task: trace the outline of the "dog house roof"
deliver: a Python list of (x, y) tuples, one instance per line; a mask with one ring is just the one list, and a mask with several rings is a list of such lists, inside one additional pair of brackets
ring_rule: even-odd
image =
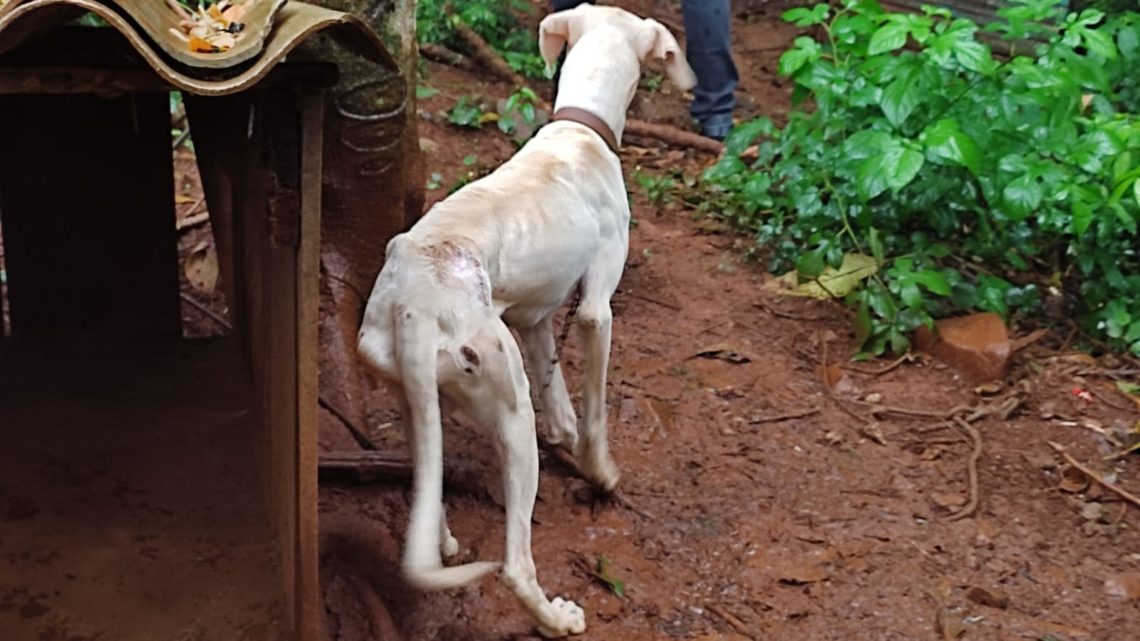
[(202, 95), (222, 95), (241, 91), (254, 85), (290, 52), (311, 36), (321, 32), (327, 33), (352, 52), (385, 68), (394, 69), (396, 65), (377, 34), (361, 20), (353, 15), (291, 0), (232, 0), (231, 4), (241, 5), (240, 23), (234, 25), (241, 30), (229, 48), (210, 52), (189, 46), (189, 38), (182, 23), (186, 16), (180, 13), (172, 0), (0, 0), (0, 55), (5, 53), (51, 29), (71, 21), (85, 12), (93, 13), (119, 32), (157, 74), (181, 90)]

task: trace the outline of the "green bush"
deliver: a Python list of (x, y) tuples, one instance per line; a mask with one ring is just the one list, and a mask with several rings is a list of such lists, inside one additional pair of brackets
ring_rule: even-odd
[[(924, 7), (922, 14), (886, 12), (874, 0), (843, 0), (837, 9), (824, 4), (789, 10), (783, 18), (801, 27), (816, 27), (821, 38), (799, 36), (779, 61), (779, 72), (794, 79), (794, 107), (782, 129), (763, 118), (739, 125), (726, 140), (726, 156), (704, 174), (708, 210), (755, 234), (757, 253), (772, 271), (796, 270), (800, 281), (814, 280), (850, 253), (872, 255), (878, 269), (845, 299), (857, 310), (857, 333), (867, 354), (906, 350), (911, 329), (963, 310), (987, 310), (1021, 316), (1037, 315), (1045, 301), (1112, 346), (1140, 353), (1140, 258), (1137, 253), (1140, 208), (1140, 126), (1136, 69), (1140, 69), (1140, 15), (1126, 12), (1109, 20), (1097, 9), (1063, 16), (1058, 0), (1014, 0), (984, 29), (941, 8)], [(980, 36), (986, 31), (1013, 44), (1009, 58), (996, 58)], [(741, 153), (758, 140), (758, 158), (745, 163)]]
[(438, 43), (457, 51), (465, 51), (466, 45), (454, 34), (453, 21), (460, 20), (481, 36), (501, 54), (512, 70), (529, 78), (544, 78), (545, 66), (539, 54), (535, 35), (531, 29), (521, 27), (518, 15), (533, 13), (534, 7), (524, 0), (418, 0), (416, 8), (417, 36), (420, 43)]

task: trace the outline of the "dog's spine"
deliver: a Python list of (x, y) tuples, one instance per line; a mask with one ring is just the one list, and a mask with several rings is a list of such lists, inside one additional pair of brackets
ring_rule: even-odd
[(469, 583), (498, 568), (498, 563), (480, 562), (444, 568), (441, 561), (440, 535), (442, 516), (442, 431), (437, 378), (439, 333), (436, 319), (418, 317), (415, 312), (405, 308), (396, 310), (397, 359), (410, 412), (413, 459), (415, 465), (414, 492), (403, 562), (403, 575), (415, 587), (427, 590), (447, 589)]

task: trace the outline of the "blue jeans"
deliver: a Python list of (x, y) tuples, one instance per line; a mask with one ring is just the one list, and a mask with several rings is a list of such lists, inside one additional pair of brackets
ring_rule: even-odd
[[(730, 0), (682, 0), (682, 10), (686, 33), (686, 56), (697, 77), (697, 86), (693, 89), (694, 99), (690, 106), (690, 115), (700, 123), (701, 134), (721, 140), (732, 127), (732, 113), (737, 103), (734, 94), (739, 78), (731, 53), (730, 20)], [(551, 0), (552, 10), (557, 11), (569, 9), (592, 0)]]

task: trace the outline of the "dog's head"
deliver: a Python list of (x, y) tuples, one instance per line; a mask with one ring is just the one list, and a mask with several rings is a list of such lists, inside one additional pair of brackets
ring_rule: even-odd
[(674, 36), (660, 23), (652, 19), (644, 19), (620, 8), (585, 4), (572, 9), (551, 14), (543, 19), (539, 27), (539, 49), (548, 69), (552, 69), (564, 47), (571, 48), (589, 31), (604, 26), (619, 29), (642, 65), (651, 60), (663, 61), (666, 72), (672, 82), (683, 90), (690, 90), (696, 83), (696, 78)]

